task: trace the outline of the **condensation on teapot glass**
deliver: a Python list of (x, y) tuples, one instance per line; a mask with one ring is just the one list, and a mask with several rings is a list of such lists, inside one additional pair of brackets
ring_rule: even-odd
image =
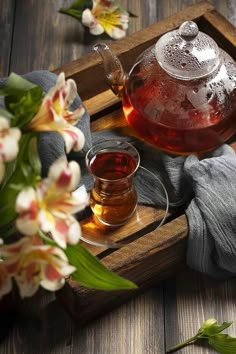
[(155, 55), (160, 66), (169, 74), (174, 77), (185, 80), (200, 78), (210, 74), (212, 72), (217, 68), (220, 62), (219, 48), (215, 41), (206, 34), (199, 31), (196, 23), (192, 21), (185, 21), (179, 28), (179, 29), (168, 33), (162, 36), (157, 42), (155, 48)]

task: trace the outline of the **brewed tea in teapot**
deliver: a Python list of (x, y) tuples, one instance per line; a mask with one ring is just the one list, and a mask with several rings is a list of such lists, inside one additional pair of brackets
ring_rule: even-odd
[(163, 150), (178, 154), (185, 154), (212, 150), (226, 141), (236, 132), (236, 65), (234, 61), (226, 52), (219, 48), (215, 41), (205, 33), (199, 31), (195, 22), (187, 21), (182, 24), (179, 29), (164, 34), (155, 45), (149, 48), (139, 56), (128, 74), (125, 73), (119, 60), (111, 51), (106, 44), (98, 44), (93, 48), (99, 52), (103, 59), (107, 82), (115, 93), (122, 98), (123, 110), (128, 123), (142, 139)]

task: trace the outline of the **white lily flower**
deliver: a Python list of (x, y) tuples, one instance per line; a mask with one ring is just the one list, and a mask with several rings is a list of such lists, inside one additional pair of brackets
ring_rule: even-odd
[(126, 36), (126, 30), (128, 29), (129, 17), (129, 13), (123, 9), (118, 5), (116, 1), (100, 0), (94, 0), (92, 10), (88, 9), (85, 9), (82, 14), (82, 21), (83, 25), (89, 28), (91, 34), (95, 35), (99, 35), (105, 32), (113, 39), (118, 39), (122, 38)]
[(35, 191), (32, 187), (27, 187), (18, 194), (16, 202), (16, 211), (19, 215), (16, 221), (16, 226), (20, 232), (26, 235), (33, 235), (39, 228), (47, 233), (51, 233), (52, 237), (60, 247), (65, 248), (67, 243), (74, 244), (78, 243), (81, 233), (80, 224), (71, 214), (77, 213), (86, 207), (89, 202), (88, 194), (79, 197), (78, 194), (72, 193), (75, 189), (79, 182), (80, 176), (80, 170), (79, 165), (73, 161), (69, 162), (63, 157), (54, 162), (50, 168), (48, 178), (41, 181)]
[[(25, 237), (18, 241), (9, 245), (5, 245), (0, 248), (0, 254), (4, 259), (4, 266), (9, 278), (14, 277), (19, 287), (21, 298), (32, 296), (38, 289), (40, 285), (45, 289), (53, 291), (60, 289), (65, 284), (65, 277), (67, 277), (77, 269), (70, 265), (66, 256), (62, 250), (57, 247), (42, 244), (42, 240), (37, 235), (32, 237)], [(5, 283), (4, 291), (9, 290), (9, 284)], [(0, 280), (1, 276), (1, 261), (0, 263)], [(0, 286), (0, 295), (2, 290)]]
[(85, 140), (84, 136), (81, 130), (74, 126), (81, 118), (85, 111), (81, 104), (74, 112), (70, 112), (68, 109), (71, 104), (74, 100), (77, 94), (77, 90), (76, 83), (71, 79), (65, 80), (65, 74), (62, 72), (58, 77), (55, 87), (52, 87), (44, 98), (40, 108), (37, 114), (27, 125), (28, 129), (36, 131), (56, 131), (62, 135), (65, 141), (66, 152), (69, 153), (72, 149), (78, 151), (83, 148)]

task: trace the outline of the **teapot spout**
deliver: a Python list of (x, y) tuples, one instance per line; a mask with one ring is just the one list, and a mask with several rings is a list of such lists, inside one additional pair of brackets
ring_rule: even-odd
[(112, 52), (108, 45), (103, 43), (98, 43), (100, 44), (96, 44), (93, 48), (96, 52), (98, 52), (103, 60), (104, 69), (105, 73), (106, 81), (112, 90), (118, 97), (122, 97), (123, 95), (126, 80), (128, 75), (125, 72), (120, 61), (116, 55)]

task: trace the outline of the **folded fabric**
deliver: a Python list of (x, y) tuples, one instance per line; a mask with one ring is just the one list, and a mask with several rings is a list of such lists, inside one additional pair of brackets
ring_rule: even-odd
[(192, 268), (219, 278), (232, 276), (236, 274), (236, 158), (235, 153), (231, 147), (227, 145), (223, 145), (212, 153), (211, 157), (199, 161), (196, 156), (192, 155), (185, 159), (184, 170), (188, 177), (194, 192), (194, 196), (186, 210), (189, 226), (187, 262)]
[[(85, 135), (86, 143), (82, 151), (71, 154), (68, 158), (77, 160), (82, 168), (82, 179), (86, 184), (87, 173), (84, 163), (84, 155), (91, 145), (97, 141), (107, 138), (117, 138), (129, 141), (136, 146), (140, 154), (142, 165), (151, 171), (162, 180), (168, 192), (171, 207), (185, 207), (189, 228), (187, 254), (186, 258), (188, 266), (196, 270), (217, 278), (226, 278), (236, 275), (236, 172), (236, 155), (232, 148), (225, 144), (213, 152), (206, 158), (200, 161), (195, 155), (174, 157), (160, 151), (132, 137), (123, 136), (119, 129), (101, 131), (91, 134), (89, 116), (86, 111), (78, 125)], [(41, 134), (39, 146), (40, 155), (43, 167), (43, 175), (47, 174), (48, 167), (57, 158), (65, 153), (63, 139), (57, 133), (49, 132)], [(41, 86), (45, 92), (56, 83), (56, 75), (46, 71), (37, 71), (23, 76), (29, 80)], [(78, 96), (71, 108), (73, 110), (80, 104), (81, 100)], [(151, 198), (150, 194), (142, 196), (146, 202), (151, 204)], [(0, 79), (0, 87), (3, 82)]]

